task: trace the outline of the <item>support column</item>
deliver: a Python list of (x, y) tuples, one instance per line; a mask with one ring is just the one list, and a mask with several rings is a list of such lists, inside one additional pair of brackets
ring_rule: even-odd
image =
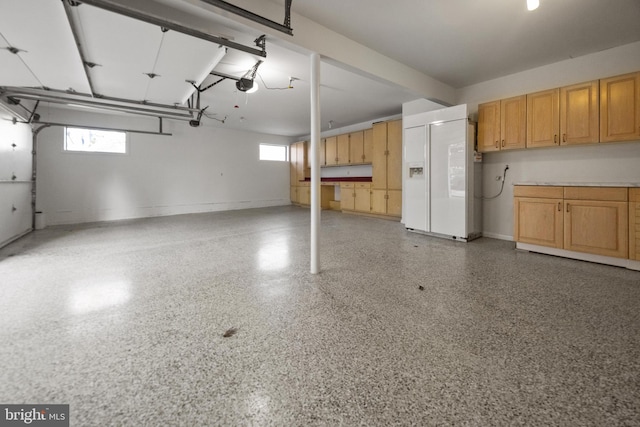
[(320, 217), (321, 210), (320, 201), (320, 166), (319, 162), (320, 134), (320, 55), (314, 52), (311, 56), (311, 62), (310, 66), (311, 70), (311, 97), (311, 145), (310, 150), (311, 172), (311, 237), (311, 255), (310, 268), (311, 274), (318, 274), (320, 269), (319, 243)]

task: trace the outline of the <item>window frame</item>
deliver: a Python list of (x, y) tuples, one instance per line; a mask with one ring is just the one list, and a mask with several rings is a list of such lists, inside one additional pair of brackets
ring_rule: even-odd
[[(258, 159), (259, 161), (282, 162), (289, 162), (289, 147), (288, 145), (269, 143), (259, 143), (259, 152)], [(263, 146), (268, 147), (277, 147), (282, 148), (282, 149), (284, 153), (284, 159), (263, 159), (262, 156), (262, 148)]]
[[(129, 132), (122, 130), (91, 127), (77, 126), (64, 126), (64, 131), (62, 149), (63, 153), (78, 154), (107, 155), (114, 155), (119, 156), (128, 155), (130, 151), (129, 140)], [(87, 150), (77, 150), (68, 148), (67, 143), (68, 129), (75, 129), (79, 130), (112, 133), (124, 134), (124, 152), (118, 151)]]

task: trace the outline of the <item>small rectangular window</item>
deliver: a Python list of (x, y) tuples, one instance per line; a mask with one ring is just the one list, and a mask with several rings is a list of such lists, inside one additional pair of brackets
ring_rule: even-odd
[(116, 131), (66, 127), (65, 132), (64, 151), (89, 152), (112, 153), (127, 154), (127, 136), (126, 132)]
[(275, 161), (288, 161), (288, 146), (264, 144), (260, 144), (260, 157), (259, 155), (260, 160)]

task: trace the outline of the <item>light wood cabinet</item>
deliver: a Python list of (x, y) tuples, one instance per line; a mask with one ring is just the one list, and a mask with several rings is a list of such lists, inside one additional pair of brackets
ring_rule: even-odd
[(342, 210), (366, 213), (370, 213), (371, 209), (371, 195), (370, 193), (371, 183), (355, 182), (344, 182), (340, 184), (341, 192), (341, 208)]
[(559, 112), (559, 89), (553, 89), (527, 95), (527, 116), (526, 147), (529, 148), (553, 146), (559, 144), (560, 115)]
[(353, 132), (349, 134), (349, 164), (358, 164), (363, 163), (364, 149), (364, 131), (357, 132)]
[(373, 130), (374, 129), (370, 128), (363, 131), (363, 163), (372, 163), (373, 141)]
[(319, 163), (321, 167), (326, 165), (326, 138), (322, 138), (320, 142), (320, 148)]
[(337, 136), (336, 155), (336, 165), (349, 165), (349, 134), (343, 134)]
[(355, 202), (354, 183), (350, 182), (342, 182), (340, 185), (340, 195), (341, 209), (350, 211), (355, 210)]
[(628, 230), (628, 188), (606, 187), (514, 186), (514, 239), (519, 242), (617, 258), (628, 258), (629, 237)]
[(600, 80), (600, 142), (636, 141), (640, 139), (640, 72), (637, 72)]
[(325, 164), (328, 166), (334, 166), (338, 164), (337, 141), (337, 137), (335, 136), (325, 138), (325, 148), (326, 152), (325, 159)]
[(563, 187), (514, 186), (514, 240), (521, 242), (557, 248), (563, 248)]
[(527, 99), (526, 95), (523, 95), (488, 103), (480, 104), (478, 108), (478, 150), (482, 152), (487, 152), (512, 149), (526, 148), (526, 123)]
[(601, 255), (622, 258), (628, 258), (628, 188), (594, 187), (564, 187), (564, 249)]
[(310, 176), (310, 172), (308, 147), (308, 143), (304, 141), (294, 143), (290, 147), (290, 192), (291, 202), (295, 204), (301, 204), (304, 196), (304, 191), (298, 188), (305, 183), (303, 181)]
[(310, 192), (311, 188), (310, 187), (310, 182), (306, 181), (308, 182), (301, 182), (299, 186), (298, 187), (298, 203), (302, 205), (310, 205), (310, 199), (311, 201)]
[[(373, 124), (372, 182), (371, 189), (371, 211), (378, 214), (394, 216), (401, 216), (401, 202), (399, 211), (395, 200), (399, 191), (401, 200), (402, 182), (402, 120), (387, 121)], [(392, 203), (390, 204), (390, 191), (394, 192), (392, 196)]]
[(495, 101), (493, 102), (485, 103), (478, 105), (478, 128), (477, 145), (478, 151), (484, 152), (499, 151), (500, 149), (500, 101)]
[(630, 188), (629, 191), (629, 259), (637, 261), (640, 261), (640, 188)]
[(500, 101), (500, 131), (501, 141), (500, 148), (501, 150), (525, 148), (526, 144), (526, 95), (505, 99)]
[(599, 117), (599, 81), (596, 80), (560, 88), (560, 133), (561, 135), (560, 144), (564, 145), (598, 143), (600, 138), (599, 131), (600, 126)]
[(355, 183), (354, 188), (355, 201), (354, 206), (354, 211), (368, 213), (371, 211), (371, 183)]

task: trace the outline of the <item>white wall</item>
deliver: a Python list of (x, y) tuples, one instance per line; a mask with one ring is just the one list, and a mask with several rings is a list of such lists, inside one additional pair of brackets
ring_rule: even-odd
[[(501, 152), (484, 154), (483, 177), (483, 189), (486, 196), (496, 195), (500, 187), (495, 177), (502, 174), (505, 165), (510, 165), (503, 194), (498, 199), (483, 201), (483, 232), (485, 236), (509, 239), (513, 237), (513, 183), (522, 181), (565, 182), (640, 182), (640, 141), (628, 143), (604, 144), (569, 147), (554, 147)], [(463, 88), (458, 90), (458, 103), (467, 103), (473, 118), (477, 116), (477, 105), (480, 103), (562, 86), (636, 71), (640, 71), (640, 42), (560, 62)]]
[[(272, 206), (289, 204), (289, 166), (287, 162), (258, 161), (259, 143), (269, 143), (287, 145), (291, 142), (289, 138), (206, 126), (192, 128), (184, 121), (165, 121), (163, 130), (174, 136), (161, 136), (129, 133), (129, 153), (125, 155), (63, 152), (63, 127), (54, 127), (43, 131), (38, 138), (37, 173), (37, 209), (45, 213), (47, 225), (74, 223)], [(134, 129), (157, 130), (158, 120), (154, 119), (96, 114), (57, 109), (51, 109), (43, 113), (42, 120), (86, 125)]]
[(32, 186), (32, 135), (30, 126), (21, 123), (13, 124), (4, 114), (0, 119), (0, 247), (31, 230), (32, 222), (31, 190)]

